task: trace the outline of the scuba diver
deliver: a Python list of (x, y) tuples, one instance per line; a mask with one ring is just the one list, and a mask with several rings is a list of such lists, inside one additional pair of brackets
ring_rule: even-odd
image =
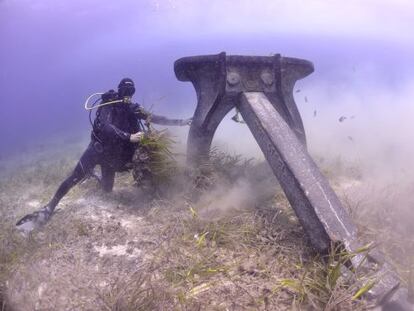
[[(138, 104), (131, 101), (132, 97), (135, 92), (134, 82), (128, 78), (123, 78), (118, 85), (118, 92), (111, 90), (105, 93), (96, 93), (89, 97), (85, 104), (85, 108), (89, 110), (98, 107), (93, 125), (90, 142), (70, 176), (64, 180), (49, 203), (39, 210), (25, 216), (15, 224), (19, 231), (28, 232), (46, 223), (50, 218), (59, 202), (68, 192), (74, 186), (86, 178), (94, 175), (93, 171), (96, 165), (101, 165), (101, 174), (100, 183), (104, 192), (111, 192), (114, 184), (115, 173), (127, 170), (137, 146), (144, 135), (144, 129), (141, 120), (161, 125), (172, 125), (183, 126), (191, 124), (191, 118), (186, 120), (172, 119), (152, 114), (146, 111)], [(100, 105), (88, 107), (88, 101), (95, 94), (102, 94)]]

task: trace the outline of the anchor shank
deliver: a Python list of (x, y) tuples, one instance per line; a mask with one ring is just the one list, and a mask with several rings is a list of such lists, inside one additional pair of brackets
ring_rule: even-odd
[(246, 92), (241, 94), (239, 106), (239, 110), (254, 136), (282, 187), (288, 199), (295, 211), (302, 225), (308, 234), (313, 245), (321, 252), (327, 252), (330, 245), (330, 240), (336, 242), (342, 242), (349, 251), (354, 250), (353, 244), (356, 239), (356, 229), (350, 220), (337, 197), (307, 152), (305, 148), (293, 131), (265, 95), (261, 92)]

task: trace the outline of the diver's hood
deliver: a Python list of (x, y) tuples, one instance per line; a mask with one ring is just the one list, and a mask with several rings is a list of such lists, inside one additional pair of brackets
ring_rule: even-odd
[(118, 92), (119, 98), (130, 97), (132, 97), (133, 96), (135, 92), (135, 88), (134, 83), (131, 78), (125, 78), (121, 80), (118, 86)]

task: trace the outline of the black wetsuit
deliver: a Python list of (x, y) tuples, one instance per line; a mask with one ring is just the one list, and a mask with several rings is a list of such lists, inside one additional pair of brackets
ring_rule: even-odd
[(91, 141), (79, 161), (71, 175), (61, 184), (54, 196), (47, 206), (51, 213), (65, 194), (74, 186), (85, 178), (91, 176), (96, 165), (101, 165), (101, 184), (104, 191), (108, 192), (112, 190), (114, 183), (115, 172), (126, 170), (126, 164), (131, 161), (136, 148), (136, 144), (130, 142), (131, 133), (135, 133), (143, 130), (140, 125), (140, 120), (146, 120), (150, 117), (152, 123), (164, 125), (183, 125), (183, 120), (173, 120), (160, 116), (150, 114), (143, 109), (139, 104), (127, 103), (116, 103), (99, 108), (97, 112), (91, 136)]

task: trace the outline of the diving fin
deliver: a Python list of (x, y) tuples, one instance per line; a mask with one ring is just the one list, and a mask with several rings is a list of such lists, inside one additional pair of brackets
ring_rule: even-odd
[(42, 226), (49, 220), (52, 215), (52, 211), (47, 204), (46, 206), (39, 210), (25, 216), (19, 220), (16, 224), (16, 229), (22, 233), (27, 234), (36, 229)]

